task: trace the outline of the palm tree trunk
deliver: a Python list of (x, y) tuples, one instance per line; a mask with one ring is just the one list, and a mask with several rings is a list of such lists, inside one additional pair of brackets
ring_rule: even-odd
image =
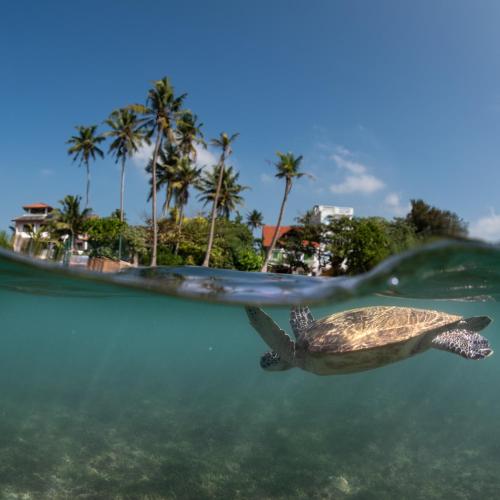
[(86, 183), (86, 199), (85, 208), (88, 208), (90, 200), (89, 201), (90, 185), (90, 169), (89, 165), (88, 160), (85, 162), (86, 166), (86, 174), (87, 178)]
[(158, 157), (159, 151), (163, 137), (162, 133), (162, 129), (159, 128), (153, 156), (152, 175), (152, 216), (153, 236), (152, 249), (151, 264), (150, 262), (151, 267), (156, 267), (157, 263), (157, 242), (158, 238), (157, 215), (157, 188), (157, 183), (156, 168)]
[[(124, 219), (124, 196), (125, 174), (125, 166), (126, 158), (124, 155), (122, 159), (121, 174), (121, 178), (120, 201), (120, 222), (123, 223)], [(122, 255), (122, 228), (120, 228), (118, 257), (121, 262)]]
[(123, 222), (124, 220), (124, 197), (125, 175), (125, 165), (126, 159), (125, 155), (122, 159), (121, 174), (121, 178), (120, 199), (120, 221)]
[(267, 251), (264, 263), (261, 269), (261, 272), (267, 272), (268, 264), (275, 247), (277, 241), (283, 215), (288, 196), (290, 192), (292, 185), (291, 179), (286, 178), (285, 191), (279, 214), (274, 234), (272, 239), (271, 244)]
[(168, 183), (166, 191), (166, 195), (165, 202), (163, 208), (163, 216), (166, 216), (170, 207), (171, 200), (172, 196), (172, 189), (169, 182), (169, 185)]
[(203, 262), (202, 266), (209, 267), (210, 256), (213, 243), (215, 227), (216, 218), (217, 214), (217, 207), (218, 201), (220, 194), (222, 183), (224, 171), (224, 159), (220, 164), (220, 169), (216, 192), (215, 195), (212, 208), (210, 228), (206, 254)]
[(180, 242), (181, 234), (183, 219), (184, 204), (180, 203), (179, 213), (178, 234), (178, 235), (174, 251), (174, 255), (177, 255), (178, 253)]

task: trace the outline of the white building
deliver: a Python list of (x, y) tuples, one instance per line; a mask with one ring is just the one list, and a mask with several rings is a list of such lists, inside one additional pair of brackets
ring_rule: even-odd
[(34, 236), (32, 235), (42, 232), (40, 236), (44, 237), (48, 237), (48, 233), (43, 230), (54, 208), (44, 203), (34, 203), (22, 207), (26, 213), (13, 219), (15, 230), (13, 246), (14, 251), (19, 252), (29, 244), (29, 240)]
[(329, 219), (337, 219), (343, 217), (347, 217), (351, 220), (354, 215), (354, 209), (351, 207), (344, 207), (325, 205), (315, 205), (312, 210), (313, 214), (312, 222), (317, 224), (321, 223), (325, 224), (329, 222)]
[[(47, 204), (39, 202), (23, 206), (25, 213), (22, 215), (13, 219), (15, 230), (13, 244), (13, 250), (17, 252), (26, 252), (31, 253), (31, 246), (30, 241), (40, 236), (42, 239), (49, 238), (50, 234), (45, 229), (53, 215), (53, 207)], [(77, 234), (74, 242), (72, 253), (81, 256), (88, 252), (88, 236), (84, 234)], [(48, 258), (52, 243), (45, 244), (40, 252), (35, 257), (43, 259)], [(69, 237), (67, 234), (60, 237), (61, 242), (66, 242)]]

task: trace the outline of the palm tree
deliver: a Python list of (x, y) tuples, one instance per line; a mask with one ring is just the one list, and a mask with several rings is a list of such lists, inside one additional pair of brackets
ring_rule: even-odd
[(88, 207), (90, 202), (90, 169), (89, 162), (91, 158), (94, 162), (97, 156), (103, 158), (105, 153), (97, 146), (106, 139), (103, 135), (96, 135), (97, 125), (92, 125), (90, 126), (79, 126), (75, 127), (79, 134), (71, 137), (66, 143), (72, 145), (68, 150), (68, 154), (73, 156), (73, 161), (79, 160), (80, 165), (84, 164), (86, 168), (87, 179), (86, 188), (86, 198), (85, 207)]
[(285, 179), (285, 187), (284, 196), (281, 205), (277, 222), (271, 244), (267, 251), (263, 266), (262, 267), (261, 272), (267, 272), (268, 263), (273, 252), (278, 238), (279, 230), (283, 216), (288, 196), (291, 190), (294, 179), (297, 179), (307, 174), (300, 172), (300, 165), (304, 156), (295, 157), (292, 153), (286, 153), (276, 152), (279, 160), (275, 165), (277, 172), (275, 176), (281, 179)]
[(254, 210), (248, 213), (247, 216), (247, 226), (253, 231), (258, 228), (263, 226), (263, 216), (261, 212), (257, 210), (254, 209)]
[(184, 157), (188, 157), (196, 163), (197, 155), (197, 151), (195, 145), (198, 144), (206, 148), (206, 144), (203, 138), (203, 135), (201, 131), (202, 123), (197, 123), (198, 117), (189, 110), (184, 110), (180, 115), (177, 121), (177, 128), (176, 132), (177, 140), (177, 145), (182, 156)]
[(174, 89), (167, 77), (162, 79), (155, 81), (152, 88), (149, 90), (146, 105), (132, 105), (128, 107), (137, 113), (141, 113), (144, 117), (143, 127), (147, 130), (147, 137), (149, 138), (156, 135), (154, 152), (153, 153), (151, 173), (152, 173), (152, 215), (153, 237), (151, 262), (151, 266), (157, 266), (157, 243), (158, 235), (156, 202), (157, 184), (157, 175), (156, 170), (160, 148), (164, 139), (170, 144), (175, 144), (176, 140), (173, 127), (175, 122), (175, 119), (180, 110), (186, 94), (176, 97), (174, 93)]
[[(166, 216), (169, 209), (172, 198), (174, 195), (174, 181), (176, 172), (180, 158), (180, 153), (177, 146), (170, 144), (163, 144), (160, 150), (156, 167), (156, 178), (157, 176), (156, 188), (157, 192), (165, 186), (166, 190), (165, 200), (162, 207), (162, 217)], [(152, 167), (153, 163), (151, 158), (145, 170), (149, 173), (152, 173)], [(148, 202), (152, 197), (152, 180), (150, 179), (151, 186), (148, 198)]]
[(176, 207), (178, 210), (178, 236), (174, 253), (177, 254), (179, 246), (181, 231), (183, 220), (184, 208), (187, 204), (189, 200), (189, 190), (191, 186), (197, 188), (199, 185), (200, 177), (202, 169), (195, 166), (188, 157), (184, 157), (179, 162), (174, 181), (175, 185), (175, 191)]
[(212, 139), (211, 143), (212, 145), (221, 149), (221, 153), (218, 165), (220, 167), (218, 173), (218, 181), (215, 193), (214, 193), (209, 234), (206, 254), (202, 265), (205, 267), (209, 267), (210, 256), (213, 243), (215, 228), (215, 224), (217, 213), (218, 202), (224, 173), (225, 162), (232, 152), (232, 144), (239, 134), (237, 133), (229, 136), (224, 132), (220, 134), (219, 138)]
[[(138, 119), (136, 113), (130, 109), (122, 108), (112, 112), (109, 118), (104, 122), (111, 128), (104, 135), (114, 139), (109, 147), (108, 153), (114, 154), (116, 163), (121, 162), (120, 191), (120, 221), (124, 222), (124, 196), (125, 168), (126, 160), (138, 152), (144, 141), (149, 142), (141, 128), (141, 123)], [(122, 247), (122, 234), (120, 229), (118, 256), (121, 261)]]
[(64, 199), (59, 201), (61, 208), (53, 210), (51, 219), (50, 220), (51, 230), (57, 234), (64, 235), (69, 234), (71, 239), (71, 249), (74, 250), (76, 236), (84, 232), (84, 226), (85, 222), (89, 217), (91, 213), (91, 209), (87, 207), (82, 210), (80, 206), (81, 198), (80, 196), (67, 195)]
[(140, 148), (147, 139), (145, 134), (141, 127), (141, 123), (135, 112), (129, 109), (123, 108), (112, 112), (109, 118), (104, 122), (112, 129), (104, 133), (104, 136), (108, 136), (114, 139), (109, 148), (108, 153), (113, 154), (117, 163), (121, 161), (120, 194), (120, 221), (123, 222), (124, 206), (124, 194), (125, 168), (126, 160), (138, 152)]
[(205, 205), (210, 202), (214, 203), (217, 193), (218, 188), (219, 190), (216, 208), (216, 216), (228, 219), (230, 215), (238, 206), (243, 204), (243, 198), (240, 193), (249, 188), (238, 183), (239, 173), (234, 171), (231, 166), (224, 169), (222, 180), (219, 185), (221, 167), (218, 165), (211, 171), (207, 171), (201, 181), (200, 186), (201, 193), (199, 198)]

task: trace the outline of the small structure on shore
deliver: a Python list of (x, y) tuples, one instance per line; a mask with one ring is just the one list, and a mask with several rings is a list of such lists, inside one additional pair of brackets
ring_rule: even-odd
[[(314, 275), (319, 275), (323, 271), (328, 270), (328, 266), (324, 262), (327, 256), (323, 243), (312, 241), (301, 241), (305, 252), (297, 252), (292, 256), (290, 251), (287, 248), (287, 240), (300, 238), (298, 232), (300, 226), (280, 226), (278, 234), (278, 241), (272, 255), (269, 263), (271, 267), (280, 272), (303, 272)], [(315, 205), (310, 211), (312, 224), (326, 224), (331, 220), (339, 219), (345, 217), (352, 219), (354, 215), (354, 208), (350, 207), (342, 207), (330, 205)], [(262, 247), (267, 251), (272, 241), (276, 226), (264, 225), (262, 228)], [(303, 265), (300, 270), (300, 261)], [(290, 261), (294, 261), (293, 266)]]
[(22, 207), (25, 212), (24, 214), (13, 219), (15, 232), (14, 234), (13, 247), (14, 251), (19, 252), (26, 248), (29, 244), (30, 240), (32, 240), (34, 235), (41, 233), (41, 237), (48, 237), (48, 232), (44, 231), (53, 211), (53, 207), (47, 204), (40, 202), (36, 203), (28, 204)]

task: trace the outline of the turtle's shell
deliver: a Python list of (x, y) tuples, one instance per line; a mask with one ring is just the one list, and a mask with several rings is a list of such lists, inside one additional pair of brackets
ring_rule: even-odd
[(311, 353), (352, 353), (358, 351), (363, 351), (406, 342), (437, 328), (443, 327), (448, 324), (459, 320), (463, 317), (436, 311), (403, 307), (377, 306), (350, 310), (338, 313), (315, 321), (305, 333), (304, 339), (307, 344), (307, 350)]

